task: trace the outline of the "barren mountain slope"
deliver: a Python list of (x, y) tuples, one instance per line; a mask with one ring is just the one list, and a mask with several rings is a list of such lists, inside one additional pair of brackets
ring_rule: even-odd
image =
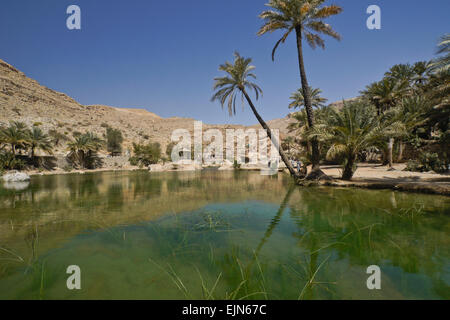
[[(6, 124), (10, 121), (22, 121), (30, 126), (37, 124), (45, 131), (55, 129), (73, 139), (73, 135), (78, 132), (83, 133), (87, 131), (91, 131), (101, 136), (105, 135), (106, 125), (123, 130), (125, 148), (130, 148), (133, 142), (140, 142), (155, 141), (161, 143), (163, 150), (170, 141), (170, 137), (174, 129), (183, 128), (193, 131), (193, 119), (175, 117), (171, 118), (162, 118), (155, 114), (144, 109), (128, 109), (99, 105), (84, 106), (68, 96), (45, 87), (40, 84), (12, 66), (0, 59), (0, 124)], [(288, 118), (267, 121), (271, 127), (280, 130), (282, 136), (287, 133)], [(204, 124), (203, 129), (216, 128), (223, 130), (227, 128), (246, 128), (240, 125), (212, 125)], [(66, 147), (62, 146), (57, 151), (64, 152)], [(259, 128), (259, 125), (255, 125), (251, 128)]]

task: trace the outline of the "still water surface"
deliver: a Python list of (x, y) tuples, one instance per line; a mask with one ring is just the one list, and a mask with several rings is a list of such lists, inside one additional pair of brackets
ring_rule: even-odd
[[(30, 185), (0, 186), (0, 299), (341, 299), (450, 299), (450, 199), (445, 197), (384, 191), (326, 188), (304, 188), (292, 186), (288, 177), (281, 175), (273, 177), (262, 176), (256, 172), (224, 172), (204, 171), (195, 173), (175, 173), (121, 172), (33, 177)], [(81, 290), (69, 291), (66, 286), (68, 265), (78, 265), (81, 269)], [(377, 264), (381, 269), (381, 290), (368, 290), (366, 268)]]

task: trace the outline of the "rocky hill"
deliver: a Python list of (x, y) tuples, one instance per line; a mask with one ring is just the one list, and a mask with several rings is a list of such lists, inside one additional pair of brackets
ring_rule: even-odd
[[(155, 141), (160, 143), (165, 151), (165, 146), (170, 142), (170, 137), (173, 131), (178, 128), (183, 128), (193, 131), (193, 119), (175, 117), (171, 118), (163, 118), (144, 109), (129, 109), (100, 105), (82, 105), (67, 95), (50, 89), (29, 78), (22, 72), (0, 59), (0, 124), (6, 124), (10, 121), (21, 121), (30, 126), (38, 125), (45, 131), (54, 129), (72, 139), (75, 134), (91, 131), (101, 136), (105, 135), (106, 125), (123, 130), (125, 148), (130, 148), (132, 142), (138, 142)], [(281, 133), (286, 133), (288, 118), (270, 121), (269, 125), (275, 129), (281, 129)], [(204, 129), (213, 128), (223, 129), (232, 128), (246, 128), (240, 125), (212, 125), (204, 124)], [(66, 148), (62, 147), (57, 151), (64, 152)], [(251, 126), (257, 128), (260, 126)]]
[[(10, 121), (23, 121), (29, 126), (38, 125), (45, 131), (54, 129), (72, 139), (76, 134), (90, 131), (95, 133), (101, 137), (105, 134), (107, 126), (119, 129), (123, 132), (125, 149), (130, 148), (133, 142), (142, 143), (151, 142), (160, 142), (164, 151), (174, 129), (183, 128), (193, 132), (193, 119), (176, 117), (164, 118), (144, 109), (120, 108), (102, 105), (82, 105), (64, 93), (57, 92), (39, 84), (36, 80), (31, 79), (11, 65), (0, 59), (0, 124), (6, 124)], [(281, 137), (288, 135), (287, 127), (290, 121), (288, 117), (268, 121), (269, 126), (273, 129), (279, 129)], [(211, 128), (217, 128), (223, 130), (231, 128), (247, 128), (241, 125), (212, 125), (204, 124), (204, 130)], [(64, 145), (55, 150), (56, 152), (65, 153), (66, 149)], [(249, 128), (260, 128), (258, 123)], [(342, 102), (337, 102), (335, 106), (339, 107)]]

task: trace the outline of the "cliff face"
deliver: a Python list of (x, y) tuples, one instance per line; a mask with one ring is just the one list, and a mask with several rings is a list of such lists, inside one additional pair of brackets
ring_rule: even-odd
[[(193, 119), (175, 117), (171, 118), (162, 118), (155, 114), (143, 109), (129, 109), (98, 105), (85, 106), (63, 93), (57, 92), (41, 85), (36, 81), (29, 78), (22, 72), (0, 59), (0, 124), (6, 124), (10, 121), (21, 121), (30, 126), (37, 124), (45, 131), (55, 129), (71, 138), (78, 132), (83, 133), (90, 130), (102, 137), (105, 133), (105, 124), (123, 131), (125, 148), (130, 148), (133, 142), (140, 142), (155, 141), (160, 143), (165, 151), (165, 146), (170, 142), (170, 137), (174, 129), (182, 128), (193, 131)], [(268, 121), (270, 127), (280, 130), (282, 136), (287, 133), (286, 128), (289, 122), (288, 118)], [(212, 125), (204, 124), (204, 130), (211, 128), (217, 128), (223, 130), (229, 128), (246, 128), (239, 125)], [(64, 152), (66, 147), (62, 146), (58, 151)], [(259, 128), (259, 125), (255, 125), (251, 128)]]

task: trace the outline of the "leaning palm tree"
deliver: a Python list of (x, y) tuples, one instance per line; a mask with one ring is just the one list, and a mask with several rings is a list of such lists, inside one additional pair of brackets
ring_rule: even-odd
[[(297, 42), (297, 48), (301, 82), (301, 86), (303, 93), (305, 109), (307, 113), (309, 127), (313, 129), (315, 121), (312, 107), (311, 94), (306, 74), (303, 55), (303, 40), (305, 39), (313, 49), (318, 46), (324, 48), (326, 44), (319, 34), (324, 34), (340, 40), (340, 36), (330, 25), (323, 22), (324, 19), (340, 13), (343, 9), (336, 5), (322, 6), (325, 0), (270, 0), (267, 5), (272, 10), (266, 10), (260, 14), (260, 18), (266, 21), (257, 34), (261, 35), (279, 30), (283, 30), (284, 34), (277, 42), (274, 47), (272, 53), (272, 60), (274, 60), (275, 53), (279, 45), (285, 42), (291, 32), (295, 31)], [(312, 157), (313, 169), (320, 169), (320, 153), (317, 140), (313, 138), (312, 145)]]
[(33, 126), (33, 128), (27, 132), (27, 137), (26, 139), (28, 144), (31, 151), (31, 159), (34, 160), (35, 156), (35, 150), (41, 150), (49, 154), (53, 153), (52, 152), (52, 143), (50, 137), (46, 134), (39, 128), (35, 126)]
[(446, 34), (441, 38), (441, 42), (438, 45), (438, 49), (437, 54), (446, 54), (441, 57), (431, 62), (429, 66), (431, 71), (435, 72), (439, 72), (448, 71), (450, 68), (450, 34)]
[[(316, 89), (311, 89), (311, 105), (316, 108), (320, 108), (325, 106), (325, 103), (329, 100), (320, 96), (322, 92), (319, 88), (314, 88)], [(305, 101), (302, 88), (297, 90), (297, 91), (292, 94), (290, 98), (293, 101), (289, 104), (289, 108), (300, 108), (305, 106)]]
[(239, 53), (235, 52), (235, 58), (233, 63), (230, 62), (220, 65), (219, 70), (224, 71), (227, 75), (223, 77), (218, 77), (214, 79), (215, 82), (213, 90), (216, 91), (211, 99), (213, 101), (219, 100), (223, 108), (227, 104), (229, 114), (231, 116), (236, 113), (236, 100), (238, 95), (241, 94), (241, 101), (245, 98), (258, 121), (266, 131), (268, 136), (277, 148), (282, 159), (292, 176), (296, 176), (297, 175), (295, 171), (287, 157), (272, 134), (271, 130), (259, 114), (254, 105), (246, 90), (254, 90), (257, 101), (262, 92), (261, 88), (257, 85), (249, 80), (249, 78), (257, 79), (253, 71), (255, 67), (251, 65), (252, 59), (241, 57)]
[(355, 171), (356, 165), (357, 157), (360, 152), (373, 146), (382, 138), (384, 133), (377, 115), (374, 108), (363, 103), (358, 102), (348, 104), (344, 102), (344, 107), (339, 111), (330, 107), (329, 114), (328, 123), (319, 125), (310, 131), (310, 137), (316, 137), (321, 141), (325, 141), (331, 144), (327, 154), (327, 158), (332, 159), (339, 157), (343, 159), (344, 165), (342, 176), (342, 180), (351, 180)]

